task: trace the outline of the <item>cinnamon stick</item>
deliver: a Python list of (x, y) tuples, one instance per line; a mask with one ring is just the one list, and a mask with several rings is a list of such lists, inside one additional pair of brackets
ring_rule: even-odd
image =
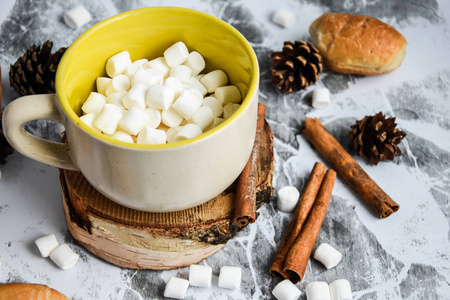
[(300, 233), (304, 224), (313, 205), (324, 177), (326, 168), (324, 164), (320, 162), (316, 162), (311, 172), (310, 176), (301, 196), (298, 204), (294, 212), (292, 220), (276, 253), (273, 259), (270, 271), (272, 275), (285, 277), (285, 279), (289, 278), (289, 274), (284, 271), (286, 256)]
[(237, 187), (233, 223), (239, 227), (243, 227), (255, 221), (256, 217), (256, 194), (257, 174), (259, 150), (261, 139), (261, 134), (264, 129), (265, 115), (266, 108), (264, 104), (258, 102), (257, 122), (255, 140), (250, 157), (243, 170), (238, 180)]
[(293, 283), (297, 283), (302, 280), (310, 256), (317, 238), (324, 219), (331, 196), (336, 177), (336, 172), (330, 169), (326, 173), (316, 200), (315, 201), (308, 217), (300, 233), (295, 242), (289, 251), (286, 259), (284, 271), (290, 275), (289, 278)]
[(345, 180), (362, 198), (372, 209), (378, 217), (383, 218), (388, 217), (399, 209), (399, 205), (378, 186), (374, 181), (348, 153), (340, 144), (325, 128), (318, 119), (309, 118), (305, 120), (305, 126), (302, 132), (321, 154)]

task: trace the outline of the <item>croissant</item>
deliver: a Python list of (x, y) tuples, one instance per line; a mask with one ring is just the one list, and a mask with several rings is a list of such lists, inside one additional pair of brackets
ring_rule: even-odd
[(10, 283), (0, 285), (0, 299), (5, 300), (27, 299), (32, 300), (68, 300), (68, 298), (62, 294), (55, 290), (48, 287), (49, 286), (39, 284), (21, 283)]
[(318, 50), (323, 57), (325, 65), (332, 70), (341, 73), (372, 75), (387, 73), (392, 71), (400, 66), (406, 54), (406, 39), (393, 27), (373, 17), (348, 14), (332, 13), (326, 13), (314, 21), (309, 28), (310, 33)]

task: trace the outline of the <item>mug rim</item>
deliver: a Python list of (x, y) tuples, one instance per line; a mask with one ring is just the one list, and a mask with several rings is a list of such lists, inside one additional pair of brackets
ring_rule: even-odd
[[(189, 145), (213, 135), (241, 116), (248, 107), (257, 92), (259, 76), (259, 64), (255, 53), (249, 42), (239, 31), (229, 24), (222, 20), (210, 14), (196, 10), (187, 8), (167, 6), (160, 6), (156, 7), (147, 7), (128, 11), (115, 15), (100, 22), (88, 29), (77, 38), (66, 50), (58, 66), (55, 80), (56, 92), (58, 97), (58, 101), (65, 113), (74, 124), (82, 129), (98, 140), (111, 143), (115, 145), (133, 149), (161, 149), (174, 148)], [(74, 111), (70, 105), (64, 88), (57, 88), (64, 86), (64, 79), (63, 75), (65, 67), (68, 67), (71, 54), (78, 44), (82, 43), (87, 37), (100, 28), (102, 28), (117, 20), (137, 13), (141, 15), (143, 11), (156, 11), (154, 10), (175, 11), (192, 14), (196, 14), (201, 17), (217, 23), (226, 29), (238, 40), (239, 40), (249, 56), (251, 65), (254, 69), (250, 76), (247, 93), (240, 106), (231, 116), (219, 125), (209, 130), (194, 138), (171, 143), (157, 144), (156, 145), (131, 143), (120, 141), (93, 129), (80, 120), (80, 118)]]

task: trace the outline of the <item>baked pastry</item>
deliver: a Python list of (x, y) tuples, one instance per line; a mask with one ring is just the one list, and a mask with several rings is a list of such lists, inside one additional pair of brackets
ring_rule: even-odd
[(314, 21), (311, 25), (309, 29), (311, 35), (317, 48), (322, 56), (327, 67), (334, 71), (342, 73), (373, 75), (382, 74), (392, 71), (401, 65), (406, 53), (406, 39), (395, 29), (391, 26), (373, 17), (349, 14), (331, 13), (326, 13)]
[(17, 300), (21, 299), (32, 300), (69, 300), (67, 297), (55, 290), (50, 288), (46, 285), (25, 283), (10, 283), (6, 284), (0, 285), (0, 299), (5, 300)]

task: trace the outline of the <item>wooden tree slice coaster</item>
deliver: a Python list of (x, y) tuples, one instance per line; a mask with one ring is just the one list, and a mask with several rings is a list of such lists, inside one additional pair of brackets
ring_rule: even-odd
[[(190, 209), (174, 212), (158, 213), (144, 212), (124, 207), (110, 200), (101, 194), (90, 185), (80, 172), (60, 170), (60, 176), (63, 198), (63, 206), (67, 224), (72, 235), (81, 245), (98, 257), (118, 266), (136, 269), (173, 269), (190, 265), (198, 262), (212, 255), (225, 245), (238, 232), (244, 228), (233, 223), (234, 211), (236, 196), (236, 182), (218, 196), (203, 204)], [(274, 163), (273, 148), (273, 135), (268, 123), (264, 120), (260, 138), (255, 146), (259, 152), (257, 162), (256, 208), (260, 207), (271, 199), (273, 192), (272, 184)]]

